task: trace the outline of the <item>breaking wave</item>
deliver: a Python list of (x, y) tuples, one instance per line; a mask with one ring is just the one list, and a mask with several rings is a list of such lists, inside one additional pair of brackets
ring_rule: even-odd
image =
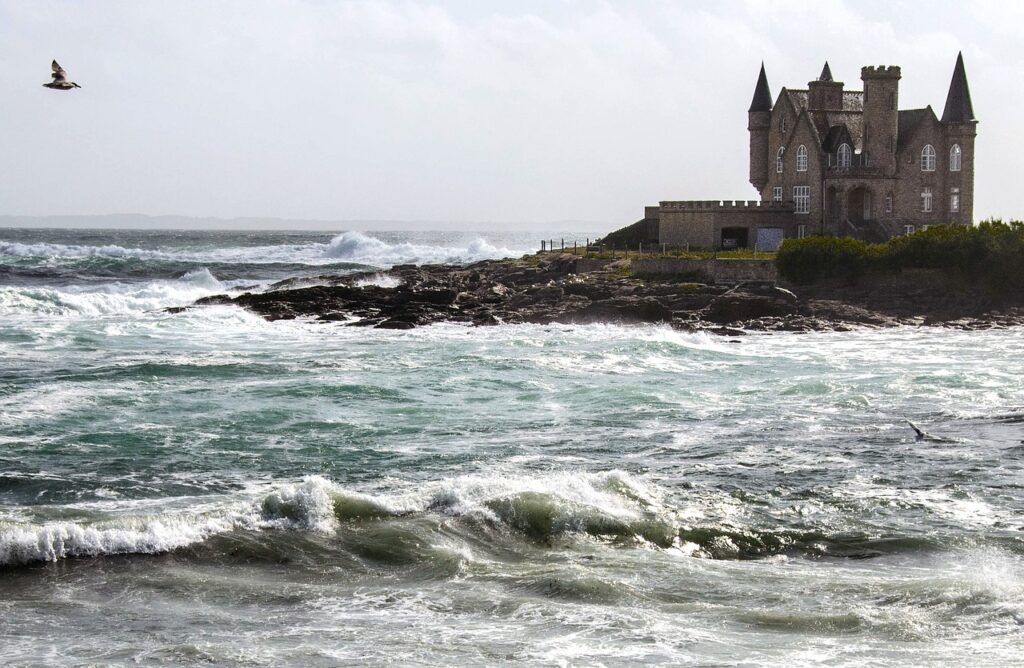
[(220, 281), (207, 268), (199, 268), (188, 272), (176, 280), (159, 280), (142, 283), (109, 283), (85, 286), (69, 286), (63, 289), (47, 287), (0, 287), (0, 314), (8, 315), (23, 314), (80, 317), (94, 317), (152, 310), (172, 306), (187, 305), (202, 297), (231, 291), (234, 285)]
[[(536, 477), (468, 476), (383, 495), (373, 495), (347, 489), (319, 476), (310, 476), (299, 482), (250, 491), (244, 498), (225, 498), (218, 504), (205, 503), (203, 511), (173, 511), (93, 519), (43, 522), (0, 521), (0, 565), (9, 566), (70, 558), (123, 554), (154, 554), (194, 546), (233, 532), (245, 532), (254, 550), (265, 551), (269, 540), (285, 552), (295, 549), (294, 541), (284, 540), (280, 532), (302, 531), (336, 537), (342, 546), (360, 553), (367, 551), (361, 537), (376, 541), (373, 553), (386, 560), (390, 549), (380, 545), (381, 532), (400, 541), (427, 544), (437, 540), (441, 526), (465, 539), (467, 544), (512, 547), (528, 545), (544, 547), (561, 540), (569, 547), (579, 538), (600, 540), (611, 545), (679, 550), (689, 556), (716, 559), (758, 559), (781, 554), (807, 557), (868, 558), (903, 552), (937, 552), (950, 547), (937, 538), (885, 537), (831, 533), (827, 530), (763, 530), (716, 526), (693, 526), (681, 521), (681, 510), (664, 506), (661, 490), (619, 470), (600, 474), (562, 473)], [(995, 547), (1018, 552), (1020, 545), (1009, 543)], [(379, 528), (366, 536), (359, 532), (368, 525)], [(237, 554), (238, 540), (230, 548)]]
[(451, 245), (436, 245), (408, 242), (391, 242), (356, 231), (348, 231), (337, 235), (325, 243), (314, 241), (274, 245), (164, 250), (125, 247), (111, 244), (91, 246), (87, 245), (0, 241), (0, 266), (15, 264), (19, 267), (44, 265), (76, 268), (84, 272), (99, 272), (103, 275), (124, 271), (156, 270), (167, 269), (167, 265), (180, 267), (181, 263), (266, 265), (277, 264), (316, 266), (331, 265), (343, 260), (365, 266), (384, 267), (408, 263), (467, 263), (482, 260), (524, 255), (529, 249), (512, 249), (495, 246), (480, 237)]
[(481, 238), (472, 239), (464, 246), (443, 246), (416, 244), (408, 242), (392, 243), (358, 232), (350, 231), (338, 235), (329, 242), (324, 252), (327, 258), (336, 258), (381, 267), (387, 267), (399, 264), (424, 264), (437, 263), (460, 264), (489, 259), (497, 259), (522, 255), (529, 251), (495, 247)]

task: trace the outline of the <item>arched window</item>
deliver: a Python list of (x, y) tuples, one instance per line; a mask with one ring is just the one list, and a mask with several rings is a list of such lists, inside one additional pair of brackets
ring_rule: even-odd
[(961, 171), (962, 163), (962, 152), (960, 147), (958, 144), (954, 144), (950, 149), (949, 162), (949, 168), (951, 172), (957, 172)]
[(840, 168), (848, 168), (851, 166), (852, 158), (852, 152), (851, 147), (844, 142), (839, 148), (837, 152), (837, 166)]
[(777, 173), (783, 173), (784, 169), (784, 147), (780, 147), (777, 152), (776, 159), (776, 169)]
[(800, 145), (797, 150), (796, 165), (797, 172), (803, 172), (807, 171), (808, 165), (807, 149), (805, 145)]
[(929, 144), (924, 146), (921, 153), (921, 171), (935, 171), (936, 167), (936, 151), (932, 145)]

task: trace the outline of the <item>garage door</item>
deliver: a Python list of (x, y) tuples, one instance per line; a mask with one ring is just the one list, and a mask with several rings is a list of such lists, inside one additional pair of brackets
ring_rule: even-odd
[(781, 244), (784, 238), (784, 233), (782, 228), (758, 228), (757, 233), (756, 250), (763, 251), (776, 251)]

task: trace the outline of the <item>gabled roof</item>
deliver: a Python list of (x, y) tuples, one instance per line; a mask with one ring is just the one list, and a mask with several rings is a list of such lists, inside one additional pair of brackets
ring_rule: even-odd
[(951, 81), (941, 121), (945, 123), (958, 123), (975, 121), (972, 103), (961, 51), (958, 56)]
[[(850, 144), (855, 151), (861, 151), (863, 147), (863, 115), (859, 112), (831, 112), (826, 115), (826, 120), (829, 125), (829, 134), (823, 144), (823, 150), (830, 152), (834, 151), (844, 141)], [(830, 138), (836, 139), (834, 144), (830, 144)], [(841, 130), (833, 130), (837, 127)]]
[(922, 109), (904, 110), (898, 111), (897, 122), (897, 144), (898, 150), (903, 149), (910, 141), (917, 128), (924, 122), (929, 119), (937, 122), (934, 112), (930, 106)]
[(845, 125), (832, 125), (829, 129), (823, 140), (822, 145), (823, 150), (830, 153), (835, 152), (844, 142), (854, 148), (855, 143), (850, 135), (850, 133)]
[(767, 80), (764, 64), (762, 61), (760, 72), (751, 104), (747, 112), (756, 112), (771, 111), (772, 107), (772, 99)]

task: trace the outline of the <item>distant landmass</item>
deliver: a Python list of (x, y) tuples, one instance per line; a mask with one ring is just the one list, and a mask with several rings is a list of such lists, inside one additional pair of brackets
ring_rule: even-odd
[(348, 230), (371, 231), (532, 231), (544, 232), (552, 230), (607, 230), (615, 227), (616, 223), (605, 221), (564, 220), (558, 221), (500, 221), (406, 220), (332, 220), (249, 217), (232, 218), (196, 217), (176, 215), (109, 214), (105, 215), (75, 215), (29, 216), (0, 215), (0, 228), (141, 229), (236, 230), (318, 230), (333, 231)]

